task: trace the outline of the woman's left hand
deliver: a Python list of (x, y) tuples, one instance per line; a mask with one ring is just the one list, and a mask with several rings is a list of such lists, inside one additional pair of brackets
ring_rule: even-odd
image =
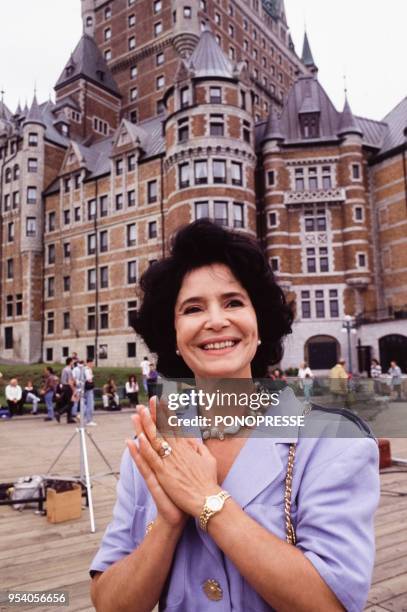
[[(202, 510), (206, 497), (217, 493), (222, 490), (217, 481), (217, 463), (215, 458), (206, 447), (195, 440), (177, 436), (157, 438), (155, 425), (147, 408), (141, 410), (140, 415), (144, 431), (139, 437), (139, 448), (143, 457), (153, 471), (159, 483), (167, 494), (177, 506), (185, 512), (198, 518)], [(167, 441), (173, 451), (167, 456), (163, 457), (159, 456), (160, 446), (163, 441)]]

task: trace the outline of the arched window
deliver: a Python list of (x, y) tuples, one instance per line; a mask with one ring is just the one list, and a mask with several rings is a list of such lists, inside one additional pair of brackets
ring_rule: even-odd
[(307, 341), (304, 348), (304, 356), (311, 369), (320, 369), (324, 370), (332, 368), (338, 361), (340, 353), (340, 349), (338, 341), (334, 337), (326, 335), (319, 335), (309, 338)]

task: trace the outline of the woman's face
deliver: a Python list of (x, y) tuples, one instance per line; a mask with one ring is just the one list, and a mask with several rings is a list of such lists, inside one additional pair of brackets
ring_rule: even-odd
[(177, 347), (184, 361), (198, 378), (251, 378), (251, 362), (257, 350), (258, 344), (258, 330), (256, 314), (248, 294), (226, 265), (222, 264), (212, 264), (192, 271), (185, 276), (175, 306), (175, 324)]

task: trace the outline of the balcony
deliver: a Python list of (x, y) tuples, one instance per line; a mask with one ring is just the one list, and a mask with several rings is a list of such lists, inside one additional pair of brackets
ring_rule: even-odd
[(291, 191), (284, 194), (284, 203), (288, 206), (311, 203), (341, 203), (346, 200), (344, 188), (340, 187), (339, 188), (316, 190)]
[(371, 311), (367, 311), (360, 314), (356, 316), (356, 325), (358, 326), (372, 323), (388, 321), (392, 320), (396, 320), (407, 319), (407, 303), (406, 305), (396, 306), (389, 306), (384, 308)]

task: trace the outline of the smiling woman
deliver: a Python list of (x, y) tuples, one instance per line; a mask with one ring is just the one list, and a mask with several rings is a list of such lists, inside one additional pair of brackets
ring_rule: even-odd
[[(197, 407), (188, 422), (197, 421), (197, 437), (169, 436), (156, 417), (156, 401), (150, 399), (150, 409), (140, 406), (133, 419), (138, 442), (129, 440), (123, 458), (114, 515), (91, 566), (93, 602), (98, 612), (123, 611), (150, 612), (158, 602), (160, 610), (171, 612), (207, 612), (213, 608), (221, 612), (345, 610), (355, 612), (363, 609), (369, 587), (374, 558), (373, 518), (379, 491), (377, 446), (369, 431), (354, 415), (347, 423), (347, 437), (305, 436), (296, 426), (280, 438), (257, 437), (248, 430), (246, 411), (237, 404), (232, 407), (242, 423), (228, 429), (225, 406), (218, 401), (213, 414), (223, 417), (223, 430), (209, 427), (200, 432), (200, 422), (212, 414), (199, 404), (194, 403), (191, 391), (189, 404)], [(135, 328), (158, 358), (158, 371), (169, 377), (195, 378), (199, 394), (215, 396), (219, 383), (224, 391), (256, 391), (253, 376), (264, 376), (268, 366), (281, 360), (283, 337), (291, 331), (292, 311), (275, 280), (260, 246), (243, 234), (230, 232), (206, 220), (200, 220), (181, 230), (175, 237), (170, 257), (149, 267), (142, 279), (144, 299)], [(281, 422), (284, 418), (304, 421), (303, 409), (288, 388), (280, 393), (277, 406), (270, 402), (267, 415), (258, 418)]]

